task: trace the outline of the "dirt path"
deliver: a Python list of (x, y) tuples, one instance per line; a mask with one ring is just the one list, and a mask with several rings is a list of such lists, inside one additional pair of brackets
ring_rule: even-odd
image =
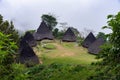
[(68, 56), (72, 56), (76, 53), (71, 52), (67, 49), (65, 48), (61, 45), (57, 43), (54, 43), (54, 44), (60, 52), (62, 54), (55, 55), (58, 56), (62, 56), (60, 57)]

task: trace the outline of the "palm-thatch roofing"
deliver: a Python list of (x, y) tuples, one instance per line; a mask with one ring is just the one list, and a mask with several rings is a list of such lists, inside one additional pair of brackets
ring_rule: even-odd
[(33, 36), (30, 32), (26, 32), (25, 36), (23, 37), (31, 47), (33, 47), (37, 45), (36, 41)]
[(82, 45), (83, 47), (88, 48), (96, 39), (96, 37), (92, 34), (94, 33), (90, 32), (83, 42)]
[(23, 39), (25, 38), (21, 39), (20, 44), (20, 50), (19, 48), (20, 52), (19, 61), (20, 63), (28, 65), (29, 64), (39, 64), (39, 60), (37, 56), (33, 50), (29, 45), (25, 39)]
[(62, 39), (63, 42), (76, 42), (76, 37), (74, 33), (71, 29), (72, 28), (68, 28), (64, 35)]
[(54, 37), (51, 30), (50, 29), (44, 21), (42, 21), (38, 29), (37, 28), (37, 32), (35, 32), (34, 36), (36, 40), (40, 41), (45, 39), (52, 40), (54, 39)]
[(90, 53), (94, 54), (98, 54), (99, 53), (101, 49), (101, 48), (99, 47), (105, 43), (105, 40), (103, 38), (99, 38), (97, 39), (89, 46), (88, 51)]

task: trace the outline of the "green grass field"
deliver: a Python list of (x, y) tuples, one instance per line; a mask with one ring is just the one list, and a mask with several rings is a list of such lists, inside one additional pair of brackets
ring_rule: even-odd
[(44, 43), (43, 41), (42, 45), (38, 45), (36, 49), (35, 47), (34, 49), (36, 53), (39, 57), (43, 64), (50, 64), (55, 62), (60, 63), (67, 64), (65, 63), (69, 64), (67, 63), (72, 64), (82, 64), (82, 65), (86, 64), (90, 64), (92, 62), (98, 61), (95, 59), (95, 55), (90, 54), (86, 51), (88, 50), (82, 47), (80, 47), (75, 43), (71, 43), (63, 42), (61, 43), (58, 41), (55, 42), (50, 42), (46, 43), (46, 42)]
[(34, 50), (39, 58), (41, 63), (42, 64), (33, 67), (29, 69), (30, 79), (31, 80), (87, 80), (88, 77), (95, 74), (95, 70), (94, 72), (95, 66), (91, 65), (92, 62), (96, 62), (97, 60), (94, 58), (97, 56), (88, 53), (86, 49), (77, 45), (76, 43), (70, 43), (64, 42), (60, 43), (59, 41), (46, 42), (45, 40), (45, 42), (41, 42), (41, 44), (34, 48)]

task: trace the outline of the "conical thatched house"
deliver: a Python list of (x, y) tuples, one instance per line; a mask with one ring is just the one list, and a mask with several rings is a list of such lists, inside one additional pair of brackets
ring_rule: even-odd
[(35, 39), (39, 41), (40, 41), (45, 39), (52, 40), (54, 39), (54, 37), (51, 30), (50, 29), (44, 21), (42, 21), (42, 22), (37, 30), (37, 31), (34, 35)]
[(89, 45), (88, 52), (94, 54), (98, 54), (99, 53), (101, 49), (100, 46), (104, 44), (105, 42), (103, 38), (100, 38), (96, 39), (90, 46)]
[(76, 37), (74, 33), (71, 29), (72, 28), (68, 28), (64, 35), (62, 39), (63, 42), (76, 42)]
[(29, 66), (36, 64), (39, 64), (39, 59), (34, 52), (32, 48), (28, 45), (27, 41), (23, 38), (22, 40), (21, 38), (20, 45), (20, 51), (19, 62), (23, 64), (27, 64), (25, 65)]
[(32, 47), (36, 46), (37, 45), (36, 41), (33, 36), (30, 32), (26, 32), (25, 36), (23, 37), (25, 41), (26, 40), (28, 44)]
[(86, 48), (88, 48), (96, 39), (96, 37), (92, 34), (94, 33), (90, 32), (83, 42), (82, 46)]

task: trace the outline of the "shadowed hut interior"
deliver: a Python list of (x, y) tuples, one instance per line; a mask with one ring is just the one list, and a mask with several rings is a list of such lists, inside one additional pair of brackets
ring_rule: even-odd
[(48, 27), (46, 23), (43, 21), (42, 21), (39, 27), (35, 33), (34, 34), (35, 39), (38, 41), (45, 40), (43, 39), (53, 40), (54, 38), (54, 37), (51, 30), (50, 31), (50, 27)]
[(99, 53), (101, 49), (100, 46), (104, 44), (105, 42), (106, 41), (102, 38), (99, 38), (94, 41), (96, 42), (94, 42), (89, 46), (88, 51), (90, 53), (94, 54), (98, 54)]
[(83, 42), (82, 45), (83, 47), (88, 48), (96, 39), (96, 37), (92, 34), (94, 33), (90, 32)]
[(26, 33), (23, 38), (24, 38), (31, 47), (33, 47), (37, 45), (37, 43), (33, 36), (30, 32), (26, 32)]
[(72, 28), (68, 28), (64, 35), (62, 39), (63, 42), (76, 42), (76, 37), (74, 33), (71, 29)]
[(35, 64), (39, 64), (39, 59), (33, 50), (28, 44), (26, 40), (23, 38), (22, 40), (21, 38), (20, 45), (20, 49), (19, 47), (20, 52), (19, 61), (20, 63), (25, 64), (28, 66), (34, 65)]

